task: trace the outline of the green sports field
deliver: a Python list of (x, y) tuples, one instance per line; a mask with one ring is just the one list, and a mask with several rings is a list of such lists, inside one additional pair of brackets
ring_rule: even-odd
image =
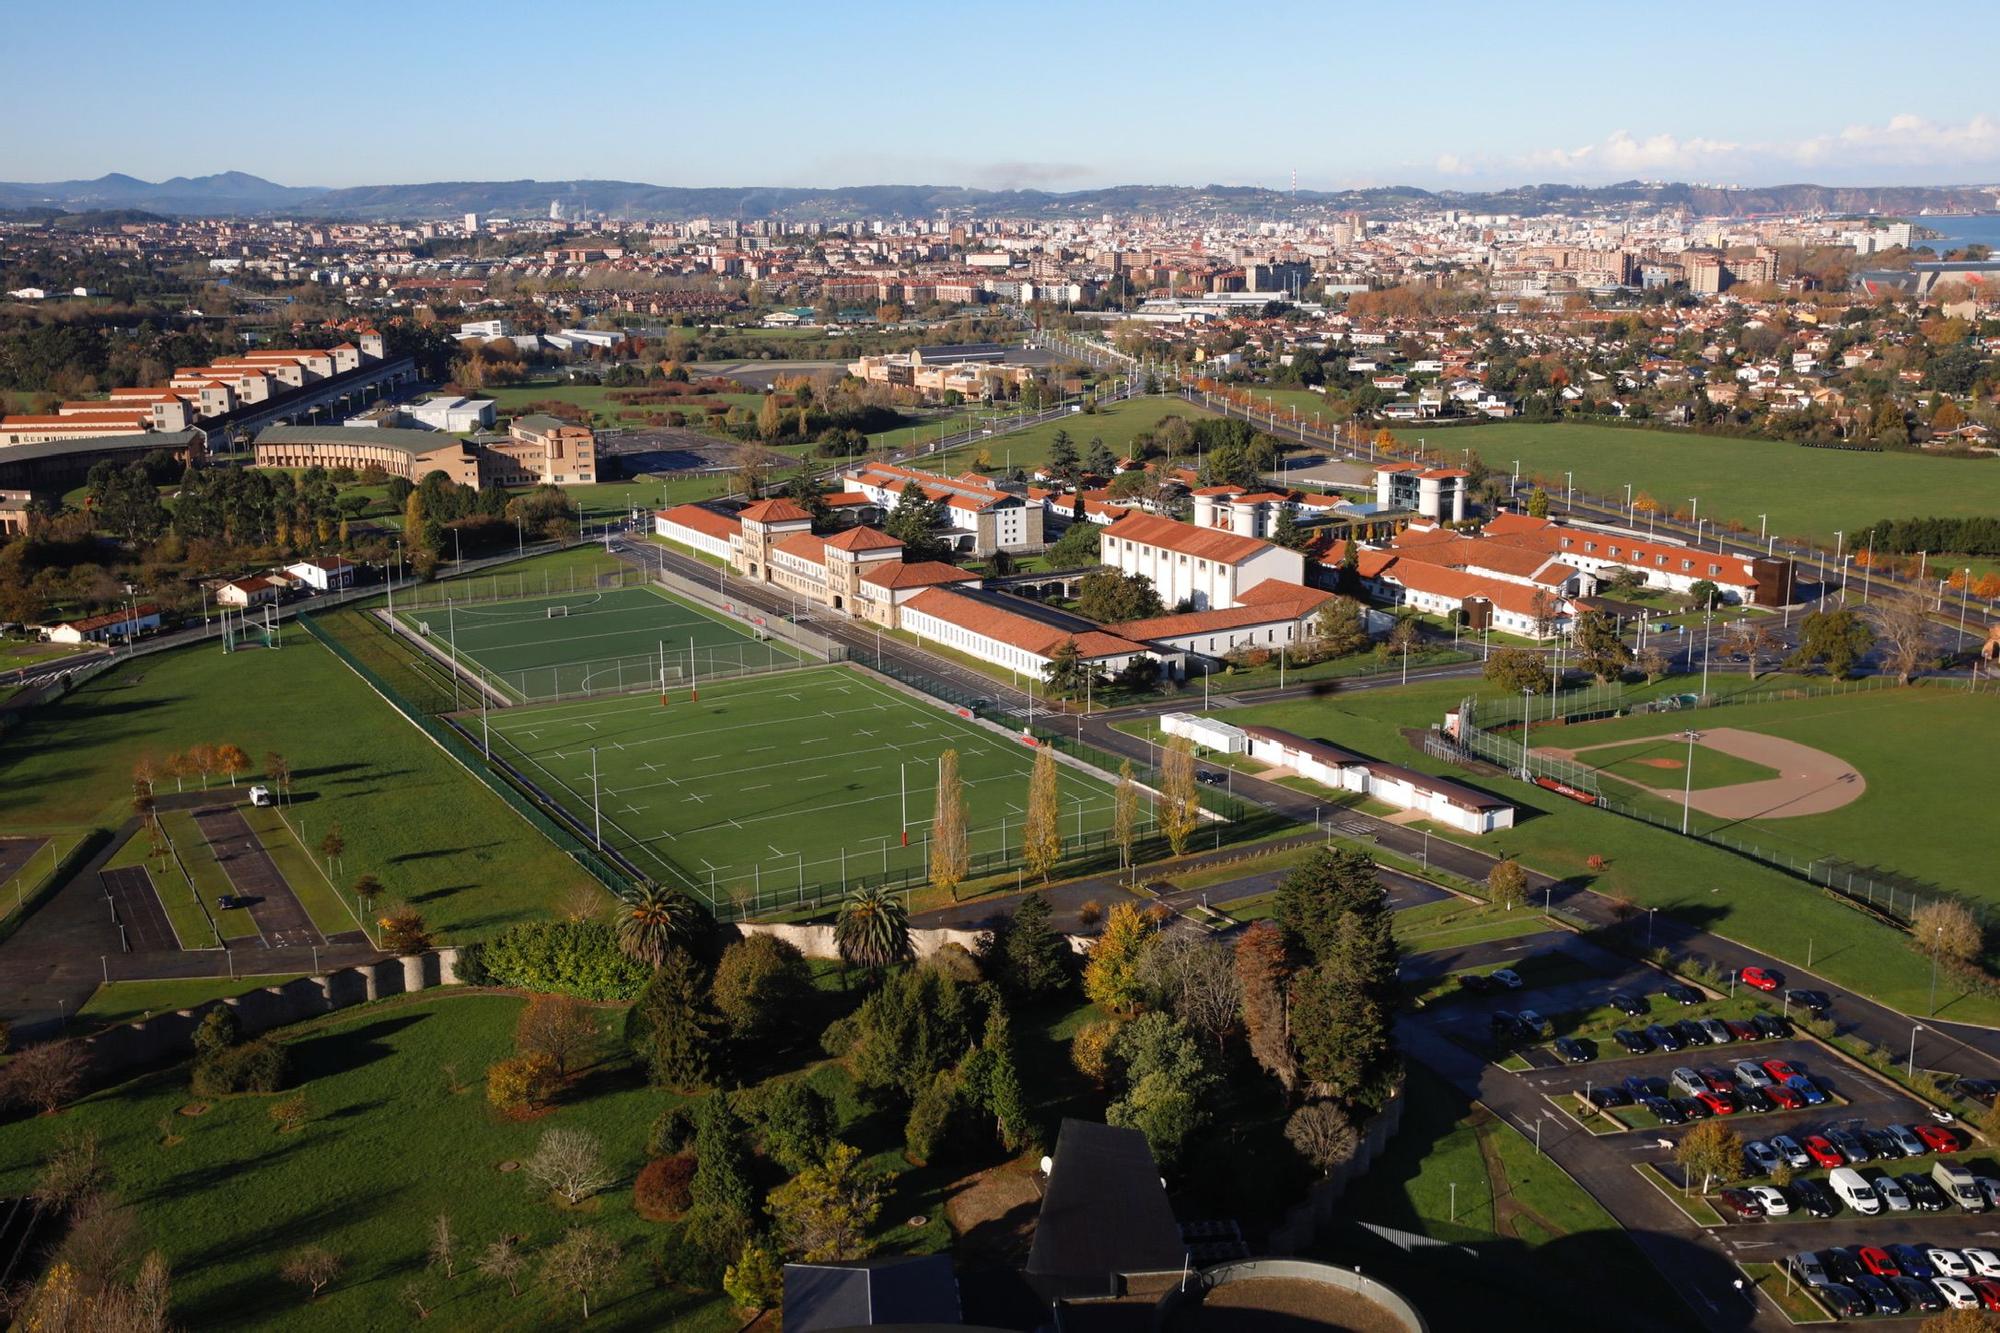
[(541, 700), (617, 690), (679, 688), (690, 682), (785, 668), (801, 660), (797, 652), (778, 642), (759, 639), (753, 629), (646, 586), (569, 591), (511, 601), (397, 611), (401, 625), (474, 667), (515, 700)]
[(1596, 772), (1647, 787), (1666, 788), (1687, 784), (1699, 790), (1770, 780), (1781, 776), (1777, 771), (1760, 764), (1701, 745), (1690, 777), (1687, 771), (1686, 744), (1680, 731), (1664, 730), (1652, 739), (1585, 750), (1575, 755), (1577, 761)]
[[(701, 687), (697, 701), (677, 690), (666, 707), (649, 695), (510, 709), (491, 718), (494, 749), (567, 806), (585, 829), (593, 827), (593, 763), (603, 839), (650, 876), (702, 890), (717, 902), (745, 889), (767, 902), (784, 902), (783, 895), (922, 867), (934, 803), (937, 759), (946, 748), (958, 751), (975, 857), (1018, 847), (1034, 750), (998, 731), (917, 700), (857, 670), (830, 665)], [(1066, 764), (1059, 767), (1061, 830), (1066, 840), (1101, 833), (1111, 826), (1113, 800), (1109, 786)]]

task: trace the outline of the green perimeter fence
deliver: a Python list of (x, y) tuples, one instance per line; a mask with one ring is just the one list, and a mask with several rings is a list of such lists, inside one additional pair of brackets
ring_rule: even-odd
[[(1524, 740), (1521, 708), (1493, 702), (1480, 705), (1469, 696), (1461, 706), (1456, 738), (1435, 730), (1426, 737), (1425, 749), (1434, 756), (1455, 762), (1485, 762), (1590, 806), (1712, 845), (1813, 884), (1890, 924), (1905, 928), (1924, 904), (1942, 900), (1960, 903), (1984, 926), (1991, 920), (1985, 900), (1959, 895), (1890, 867), (1858, 864), (1833, 854), (1811, 856), (1702, 827), (1692, 817), (1684, 830), (1679, 816), (1604, 794), (1593, 767), (1535, 750), (1531, 724)], [(1565, 698), (1529, 697), (1523, 705), (1532, 724), (1582, 722), (1605, 717), (1659, 713), (1686, 715), (1691, 728), (1699, 716), (1712, 708), (1800, 700), (1907, 688), (1891, 677), (1879, 676), (1716, 695), (1679, 694), (1633, 701), (1622, 683), (1594, 684)]]

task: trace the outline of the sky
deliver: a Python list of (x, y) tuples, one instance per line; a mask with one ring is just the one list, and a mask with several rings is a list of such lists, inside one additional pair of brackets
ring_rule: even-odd
[(0, 180), (45, 182), (121, 172), (151, 180), (240, 169), (288, 185), (338, 186), (456, 180), (609, 178), (685, 186), (919, 184), (1069, 190), (1116, 184), (1235, 184), (1330, 189), (1394, 183), (1442, 189), (1643, 179), (1739, 184), (1962, 184), (2000, 181), (2000, 98), (1987, 75), (2000, 17), (1991, 1), (1761, 0), (1726, 11), (1680, 11), (1622, 1), (1386, 4), (1379, 0), (1214, 4), (1020, 0), (994, 5), (853, 0), (694, 6), (677, 0), (352, 0), (329, 6), (219, 0), (90, 0), (7, 6), (8, 76), (0, 86)]

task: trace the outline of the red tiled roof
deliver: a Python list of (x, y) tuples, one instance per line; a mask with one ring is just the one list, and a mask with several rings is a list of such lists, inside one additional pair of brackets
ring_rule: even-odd
[(1106, 535), (1119, 537), (1139, 543), (1228, 564), (1238, 564), (1266, 550), (1277, 549), (1269, 542), (1213, 529), (1199, 528), (1170, 519), (1141, 513), (1130, 513), (1107, 528)]
[(725, 540), (740, 533), (741, 523), (736, 517), (719, 513), (702, 505), (689, 503), (668, 510), (656, 511), (656, 517), (668, 522), (711, 537)]
[(905, 606), (981, 636), (1019, 648), (1046, 658), (1063, 642), (1074, 637), (1083, 659), (1094, 659), (1149, 651), (1144, 645), (1104, 631), (1071, 632), (981, 600), (951, 593), (940, 588), (930, 588), (910, 600)]
[(953, 566), (935, 561), (906, 562), (902, 561), (883, 561), (874, 565), (860, 576), (864, 582), (894, 590), (912, 587), (924, 587), (944, 584), (977, 581), (978, 576)]
[(858, 526), (823, 540), (826, 547), (853, 552), (894, 549), (901, 549), (903, 545), (901, 541), (873, 527)]
[(764, 523), (771, 523), (812, 519), (810, 512), (789, 499), (775, 498), (756, 502), (743, 509), (738, 516), (741, 520)]

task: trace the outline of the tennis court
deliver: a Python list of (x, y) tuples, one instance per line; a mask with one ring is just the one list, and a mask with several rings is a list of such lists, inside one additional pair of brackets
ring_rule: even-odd
[(759, 639), (751, 625), (741, 625), (647, 586), (579, 590), (511, 601), (437, 605), (397, 613), (398, 623), (476, 671), (515, 700), (542, 700), (605, 692), (685, 687), (688, 683), (790, 667), (802, 660), (798, 653), (780, 642)]
[[(565, 805), (581, 825), (659, 881), (701, 890), (715, 903), (746, 892), (767, 903), (793, 891), (925, 867), (940, 753), (957, 749), (975, 857), (1018, 848), (1035, 750), (1002, 733), (919, 701), (856, 669), (822, 666), (704, 686), (697, 702), (676, 691), (666, 707), (649, 695), (509, 709), (490, 718), (494, 750)], [(1112, 827), (1114, 800), (1109, 785), (1066, 764), (1059, 767), (1061, 832), (1069, 845)], [(1141, 824), (1152, 813), (1142, 795)]]

